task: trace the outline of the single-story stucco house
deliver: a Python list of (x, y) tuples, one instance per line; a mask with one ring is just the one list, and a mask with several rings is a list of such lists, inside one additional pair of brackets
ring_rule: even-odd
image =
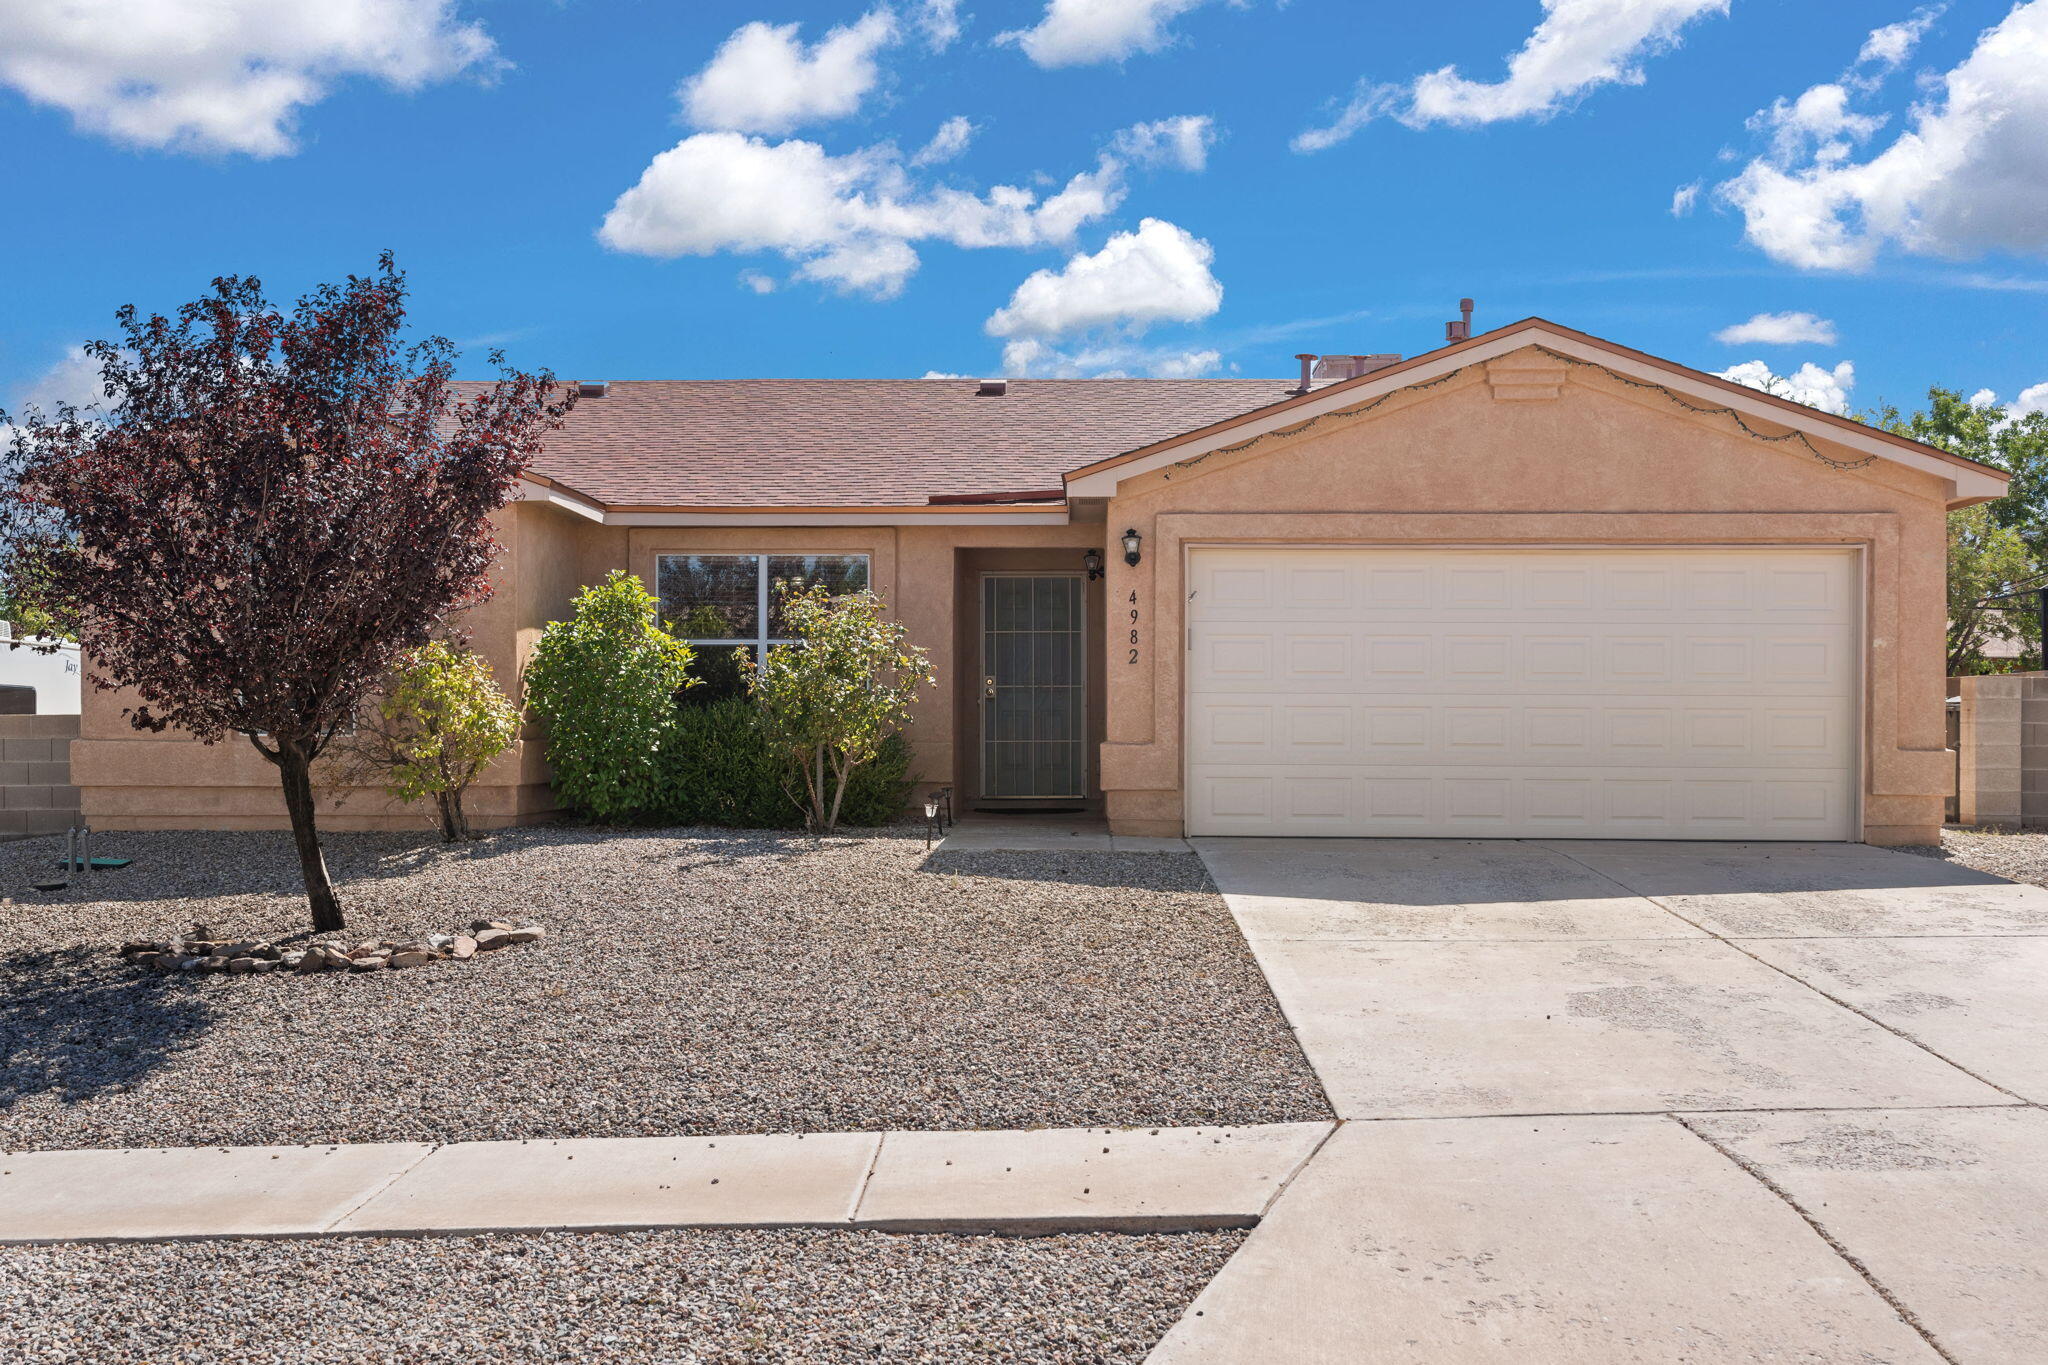
[[(932, 656), (940, 676), (912, 728), (918, 774), (969, 808), (1103, 808), (1114, 831), (1147, 834), (1793, 839), (1932, 842), (1953, 780), (1943, 734), (1945, 511), (2001, 496), (2001, 471), (1535, 318), (1413, 356), (1327, 356), (1298, 380), (776, 380), (592, 384), (498, 525), (505, 548), (495, 598), (468, 625), (505, 681), (578, 589), (623, 566), (657, 590), (670, 626), (710, 651), (777, 638), (767, 584), (791, 576), (875, 589)], [(86, 817), (97, 828), (266, 827), (285, 820), (274, 772), (249, 747), (135, 733), (116, 694), (88, 694), (73, 763)], [(526, 822), (555, 812), (540, 745), (531, 737), (497, 765), (470, 798), (478, 824)], [(417, 826), (421, 815), (360, 793), (328, 820), (337, 827)]]

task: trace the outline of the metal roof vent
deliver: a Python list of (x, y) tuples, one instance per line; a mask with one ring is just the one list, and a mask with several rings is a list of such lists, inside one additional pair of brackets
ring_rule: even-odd
[(1375, 353), (1359, 355), (1324, 354), (1318, 360), (1311, 376), (1317, 380), (1348, 380), (1398, 363), (1402, 358), (1399, 353)]
[(1004, 379), (983, 379), (978, 382), (975, 396), (984, 397), (997, 397), (1006, 396), (1008, 389), (1008, 381)]
[(587, 398), (600, 398), (608, 395), (609, 381), (578, 381), (575, 385), (575, 390), (578, 397)]

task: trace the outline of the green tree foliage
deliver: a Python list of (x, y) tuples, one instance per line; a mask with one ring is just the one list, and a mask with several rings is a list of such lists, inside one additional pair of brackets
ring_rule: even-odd
[(2035, 563), (2048, 562), (2048, 413), (2034, 412), (2010, 418), (2005, 408), (1994, 403), (1974, 403), (1956, 391), (1935, 387), (1928, 391), (1929, 408), (1906, 415), (1890, 406), (1863, 417), (1871, 424), (2008, 471), (2012, 476), (2008, 496), (1990, 505), (1992, 522), (2018, 532)]
[(937, 685), (926, 651), (904, 643), (907, 632), (900, 623), (885, 619), (882, 601), (869, 591), (833, 596), (823, 584), (799, 590), (782, 589), (782, 615), (799, 644), (773, 646), (748, 682), (772, 748), (797, 765), (802, 777), (807, 825), (815, 833), (837, 828), (851, 775), (877, 756), (886, 738), (904, 723), (921, 687)]
[(1993, 665), (1983, 656), (1986, 645), (1995, 639), (2018, 639), (2039, 661), (2041, 641), (2032, 590), (2048, 580), (2041, 567), (2048, 558), (2048, 415), (2037, 411), (2012, 418), (2000, 404), (1975, 402), (1954, 390), (1935, 387), (1928, 391), (1928, 408), (1907, 415), (1891, 405), (1861, 417), (1872, 425), (2008, 471), (2012, 476), (2008, 495), (1999, 501), (1950, 513), (1948, 533), (1948, 612), (1947, 670), (1951, 676), (1989, 671)]
[[(663, 824), (755, 828), (787, 828), (804, 823), (801, 776), (786, 754), (771, 745), (758, 707), (744, 696), (684, 707), (678, 719), (678, 738), (664, 759), (665, 780), (659, 806), (646, 817)], [(842, 826), (869, 827), (885, 825), (901, 814), (910, 786), (911, 749), (899, 733), (885, 737), (873, 759), (852, 770), (839, 818)]]
[(407, 803), (433, 798), (444, 840), (459, 841), (473, 838), (463, 805), (464, 793), (487, 764), (516, 741), (520, 717), (516, 706), (496, 685), (489, 664), (477, 653), (437, 640), (400, 656), (382, 697), (370, 710), (345, 748), (342, 771), (349, 785), (367, 785), (366, 778), (376, 781), (391, 796)]
[(678, 692), (697, 683), (690, 675), (692, 649), (659, 627), (656, 600), (636, 576), (618, 569), (576, 596), (571, 620), (547, 625), (525, 669), (527, 707), (544, 723), (556, 790), (570, 807), (602, 821), (628, 821), (658, 808), (663, 778), (663, 757), (678, 740)]
[(2019, 531), (1996, 521), (1994, 502), (1949, 513), (1948, 522), (1948, 601), (1947, 672), (1951, 677), (1993, 671), (1984, 656), (1984, 648), (1991, 640), (2017, 638), (2038, 660), (2041, 646), (2038, 613), (2031, 591), (2045, 580)]

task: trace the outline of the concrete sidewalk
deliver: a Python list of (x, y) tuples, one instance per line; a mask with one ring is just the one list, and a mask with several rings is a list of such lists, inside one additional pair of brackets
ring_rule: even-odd
[(1024, 1232), (1193, 1230), (1252, 1226), (1334, 1127), (1326, 1122), (1234, 1128), (859, 1133), (304, 1147), (54, 1151), (0, 1154), (0, 1243), (707, 1227), (848, 1227), (887, 1230)]

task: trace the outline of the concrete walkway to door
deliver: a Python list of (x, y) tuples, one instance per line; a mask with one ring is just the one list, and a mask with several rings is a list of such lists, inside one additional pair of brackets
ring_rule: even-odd
[(2048, 892), (1923, 858), (1861, 846), (1540, 841), (1195, 840), (1345, 1123), (1152, 1357), (1155, 1362), (1705, 1362), (2029, 1362), (2048, 1359), (2048, 937)]

